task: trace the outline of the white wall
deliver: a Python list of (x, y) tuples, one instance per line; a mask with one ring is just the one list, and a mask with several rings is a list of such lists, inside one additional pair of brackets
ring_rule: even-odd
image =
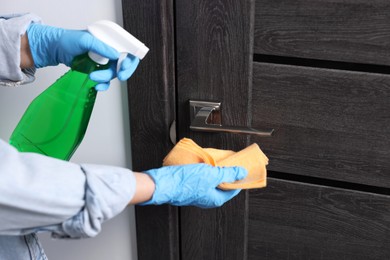
[[(130, 167), (130, 146), (127, 107), (126, 90), (124, 84), (114, 79), (109, 90), (98, 94), (95, 106), (85, 138), (72, 159), (75, 162), (107, 164), (125, 167)], [(95, 238), (89, 239), (65, 241), (61, 240), (53, 240), (47, 235), (41, 235), (41, 241), (50, 260), (78, 259), (90, 260), (113, 260), (136, 259), (136, 246), (134, 212), (134, 207), (129, 207), (120, 215), (103, 225), (103, 231)], [(46, 24), (72, 29), (84, 29), (89, 23), (102, 19), (108, 19), (122, 24), (121, 0), (108, 0), (104, 1), (88, 0), (71, 0), (63, 1), (41, 0), (14, 0), (10, 1), (2, 1), (0, 8), (0, 14), (31, 12), (38, 14)], [(8, 140), (14, 128), (31, 100), (69, 69), (61, 65), (56, 67), (51, 67), (38, 70), (35, 83), (13, 88), (0, 87), (0, 138)]]

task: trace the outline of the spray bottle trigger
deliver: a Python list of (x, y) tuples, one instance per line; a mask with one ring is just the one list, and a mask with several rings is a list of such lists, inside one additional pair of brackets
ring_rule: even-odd
[(109, 59), (98, 54), (91, 51), (89, 51), (88, 54), (89, 57), (95, 62), (101, 65), (104, 65), (108, 63), (109, 61)]

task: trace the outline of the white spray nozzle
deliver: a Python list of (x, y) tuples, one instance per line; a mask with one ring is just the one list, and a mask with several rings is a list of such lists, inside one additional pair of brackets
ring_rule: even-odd
[[(139, 59), (143, 59), (149, 50), (144, 44), (120, 26), (112, 21), (105, 20), (101, 20), (92, 24), (87, 27), (87, 30), (94, 36), (106, 44), (117, 50), (117, 51), (121, 53), (121, 57), (118, 61), (118, 68), (120, 68), (120, 65), (124, 58), (129, 53), (139, 58)], [(95, 53), (89, 53), (90, 58), (96, 62), (100, 64), (104, 64), (108, 63), (108, 59), (99, 55)]]

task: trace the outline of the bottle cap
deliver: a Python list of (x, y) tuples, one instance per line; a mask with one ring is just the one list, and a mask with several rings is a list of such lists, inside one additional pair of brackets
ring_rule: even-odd
[[(133, 55), (139, 58), (139, 59), (143, 59), (149, 50), (144, 44), (120, 26), (112, 21), (105, 20), (101, 20), (94, 23), (88, 26), (87, 29), (91, 34), (103, 42), (116, 50), (121, 53), (121, 57), (118, 61), (118, 69), (120, 66), (120, 64), (124, 58), (128, 53)], [(108, 63), (108, 59), (99, 55), (95, 53), (90, 52), (89, 55), (91, 59), (100, 64), (104, 64)]]

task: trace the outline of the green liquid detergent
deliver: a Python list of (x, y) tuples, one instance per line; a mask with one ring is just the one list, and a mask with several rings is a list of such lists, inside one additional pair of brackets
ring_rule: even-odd
[(105, 68), (108, 66), (102, 66), (95, 63), (85, 54), (75, 58), (72, 65), (71, 69), (46, 90), (36, 97), (29, 106), (10, 138), (10, 144), (17, 148), (20, 152), (34, 152), (65, 160), (69, 160), (84, 137), (96, 98), (97, 92), (94, 87), (97, 83), (89, 79), (89, 74), (93, 71)]
[[(89, 79), (89, 74), (94, 71), (109, 68), (108, 59), (92, 52), (75, 57), (72, 63), (71, 69), (32, 101), (25, 113), (12, 134), (9, 142), (21, 152), (33, 152), (64, 160), (69, 160), (81, 142), (85, 134), (94, 105), (97, 93), (94, 87), (97, 83)], [(149, 49), (141, 42), (118, 25), (110, 21), (103, 20), (94, 23), (88, 27), (88, 32), (101, 41), (115, 49), (121, 54), (117, 62), (119, 68), (123, 60), (129, 53), (141, 59), (145, 56)]]

